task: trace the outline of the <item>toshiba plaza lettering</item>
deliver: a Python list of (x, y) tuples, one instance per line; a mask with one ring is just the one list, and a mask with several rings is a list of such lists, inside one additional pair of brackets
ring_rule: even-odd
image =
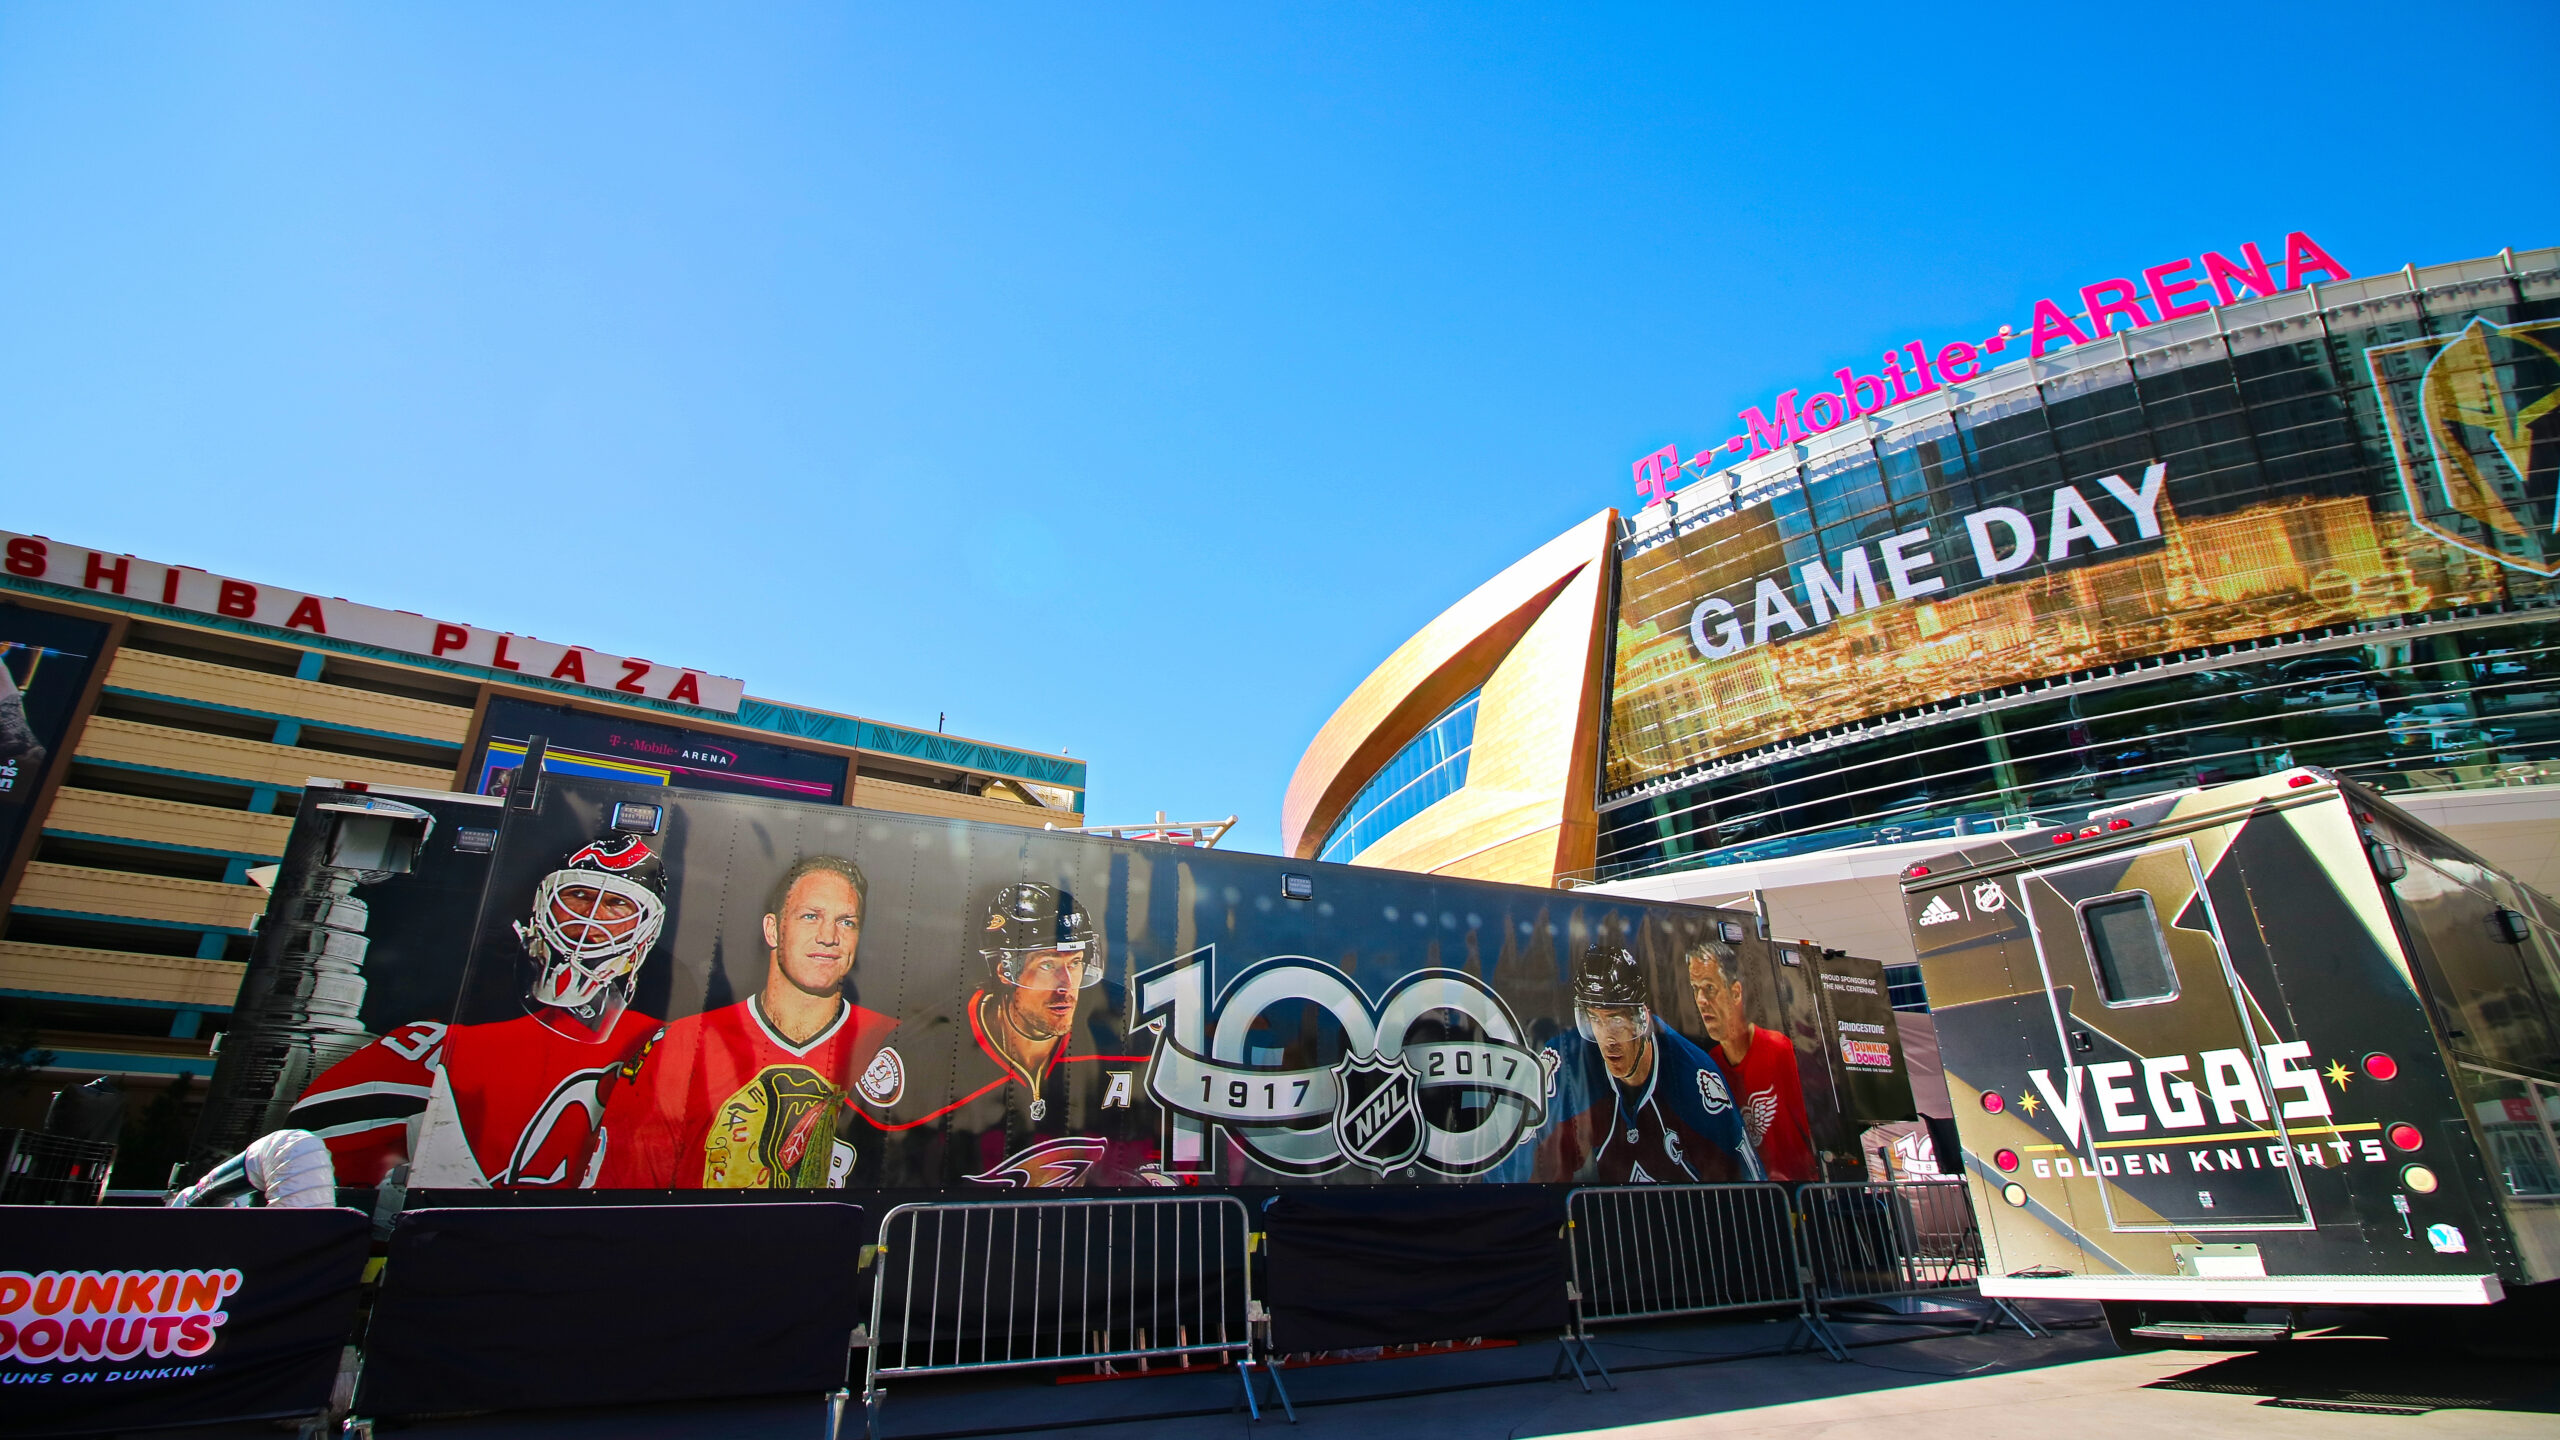
[(504, 678), (530, 678), (735, 714), (743, 694), (742, 680), (600, 651), (216, 575), (202, 570), (70, 545), (39, 536), (0, 532), (0, 567), (10, 576), (100, 597), (116, 597), (293, 632), (359, 643), (498, 673)]

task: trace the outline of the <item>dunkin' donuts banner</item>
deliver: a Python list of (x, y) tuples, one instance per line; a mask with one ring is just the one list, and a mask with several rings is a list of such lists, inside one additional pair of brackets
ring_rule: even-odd
[(327, 1406), (355, 1309), (371, 1233), (366, 1215), (346, 1209), (169, 1210), (58, 1206), (0, 1206), (0, 1431), (15, 1435), (84, 1434), (312, 1414)]
[[(1742, 913), (557, 775), (426, 837), (409, 872), (364, 871), (347, 898), (378, 909), (416, 879), (451, 885), (460, 830), (498, 825), (472, 901), (405, 906), (399, 964), (439, 980), (363, 976), (362, 1040), (294, 1092), (283, 1121), (328, 1138), (345, 1184), (373, 1184), (405, 1163), (412, 1189), (1155, 1188), (1190, 1184), (1511, 1181), (1623, 1183), (1825, 1178), (1867, 1122), (1908, 1114), (1908, 1098), (1866, 1099), (1859, 1114), (1822, 974), (1862, 968), (1881, 995), (1880, 967), (1761, 940)], [(278, 899), (314, 888), (295, 865), (341, 851), (317, 831), (372, 819), (316, 790), (305, 801)], [(271, 918), (249, 988), (293, 992), (288, 971), (353, 940), (297, 941)]]

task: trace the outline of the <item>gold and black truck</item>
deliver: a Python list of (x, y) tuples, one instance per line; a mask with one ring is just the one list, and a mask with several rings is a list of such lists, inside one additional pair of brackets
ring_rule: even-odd
[(1907, 867), (1903, 888), (1987, 1253), (1985, 1296), (2101, 1301), (2121, 1343), (2283, 1338), (2312, 1306), (2483, 1306), (2560, 1277), (2560, 906), (2356, 783), (2308, 768), (2104, 809), (2076, 828), (2007, 835)]

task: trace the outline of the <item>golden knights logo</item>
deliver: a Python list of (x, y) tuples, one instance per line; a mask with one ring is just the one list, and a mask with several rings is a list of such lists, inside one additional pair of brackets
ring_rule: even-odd
[[(1472, 975), (1451, 969), (1425, 969), (1403, 976), (1374, 1001), (1343, 971), (1310, 957), (1278, 956), (1249, 965), (1212, 993), (1213, 947), (1205, 947), (1139, 975), (1140, 1023), (1158, 1031), (1145, 1085), (1165, 1117), (1161, 1167), (1168, 1174), (1210, 1174), (1218, 1169), (1225, 1135), (1269, 1170), (1316, 1176), (1354, 1165), (1381, 1176), (1416, 1169), (1451, 1176), (1480, 1175), (1530, 1140), (1543, 1123), (1555, 1055), (1527, 1045), (1523, 1028), (1502, 999)], [(1284, 1029), (1307, 1039), (1275, 1049), (1267, 1011), (1295, 1012)], [(1330, 1053), (1306, 1053), (1320, 1032)]]
[(2516, 568), (2548, 577), (2560, 573), (2560, 400), (2560, 321), (2519, 322), (2505, 326), (2477, 317), (2460, 332), (2372, 346), (2365, 353), (2414, 523), (2453, 544)]

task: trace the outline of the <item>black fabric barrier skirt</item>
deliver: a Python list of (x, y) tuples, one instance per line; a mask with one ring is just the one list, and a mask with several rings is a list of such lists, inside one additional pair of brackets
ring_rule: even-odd
[(1568, 1260), (1560, 1232), (1565, 1218), (1565, 1191), (1541, 1185), (1403, 1190), (1308, 1190), (1287, 1192), (1267, 1203), (1262, 1217), (1269, 1240), (1268, 1282), (1275, 1349), (1290, 1352), (1459, 1339), (1564, 1326), (1568, 1318)]
[(370, 1220), (360, 1212), (338, 1209), (141, 1209), (56, 1206), (0, 1206), (0, 1434), (52, 1436), (312, 1414), (326, 1407), (355, 1315), (359, 1282), (370, 1244)]
[(834, 1391), (845, 1381), (851, 1331), (868, 1313), (869, 1288), (859, 1270), (862, 1209), (842, 1204), (432, 1209), (403, 1213), (393, 1233), (367, 1336), (355, 1413), (374, 1417)]

